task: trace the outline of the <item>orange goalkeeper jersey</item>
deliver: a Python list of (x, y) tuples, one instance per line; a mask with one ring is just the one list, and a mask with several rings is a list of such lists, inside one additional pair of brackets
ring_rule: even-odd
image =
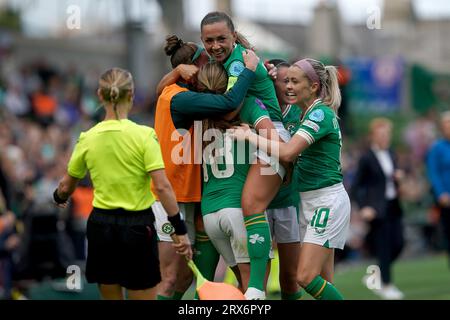
[[(176, 84), (172, 84), (164, 88), (157, 102), (154, 128), (160, 143), (166, 174), (172, 186), (178, 202), (201, 202), (201, 164), (194, 164), (194, 132), (192, 125), (188, 131), (182, 134), (175, 128), (171, 114), (171, 100), (178, 93), (187, 91), (189, 90)], [(182, 154), (189, 151), (190, 155)], [(196, 147), (201, 149), (201, 145)]]

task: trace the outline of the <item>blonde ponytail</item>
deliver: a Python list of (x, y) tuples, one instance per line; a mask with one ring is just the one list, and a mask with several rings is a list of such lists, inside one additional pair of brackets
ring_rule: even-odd
[(298, 61), (294, 64), (303, 70), (307, 75), (310, 82), (319, 82), (320, 85), (319, 90), (321, 90), (317, 93), (317, 97), (321, 99), (324, 104), (327, 105), (334, 110), (336, 114), (341, 103), (341, 94), (338, 81), (338, 74), (336, 66), (326, 66), (321, 62), (317, 60), (307, 58), (302, 60)]
[(114, 102), (118, 100), (120, 91), (119, 90), (116, 85), (112, 85), (110, 91), (110, 97), (112, 102)]
[(99, 90), (103, 100), (113, 105), (114, 112), (117, 119), (119, 119), (118, 111), (117, 110), (117, 106), (119, 103), (128, 99), (130, 94), (132, 95), (134, 91), (134, 86), (133, 79), (131, 73), (123, 69), (117, 68), (112, 68), (103, 73), (99, 80)]
[(336, 66), (325, 66), (325, 78), (322, 84), (325, 89), (324, 93), (323, 102), (328, 105), (337, 113), (339, 106), (340, 108), (342, 98), (339, 86), (338, 77), (338, 72)]

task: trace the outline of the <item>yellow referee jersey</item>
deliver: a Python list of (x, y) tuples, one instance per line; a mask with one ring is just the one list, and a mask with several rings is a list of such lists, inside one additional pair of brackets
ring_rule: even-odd
[(146, 126), (139, 125), (129, 120), (110, 120), (101, 122), (86, 132), (81, 133), (68, 165), (68, 172), (70, 176), (80, 179), (84, 177), (89, 169), (94, 188), (94, 195), (93, 206), (102, 209), (113, 209), (122, 208), (129, 211), (139, 211), (149, 208), (156, 199), (150, 189), (151, 179), (149, 175), (150, 171), (164, 168), (159, 142), (153, 129)]

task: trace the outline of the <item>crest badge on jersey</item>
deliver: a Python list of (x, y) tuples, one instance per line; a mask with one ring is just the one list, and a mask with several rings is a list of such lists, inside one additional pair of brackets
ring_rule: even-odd
[(233, 76), (238, 77), (242, 72), (245, 68), (243, 62), (239, 61), (235, 61), (231, 63), (229, 70), (231, 76)]
[(309, 116), (309, 119), (314, 121), (319, 122), (323, 121), (325, 116), (323, 110), (319, 109), (318, 110), (314, 110)]
[(295, 129), (296, 124), (294, 123), (287, 123), (289, 124), (285, 124), (287, 125), (285, 126), (287, 130), (288, 130), (292, 137), (293, 134), (294, 135), (296, 130)]

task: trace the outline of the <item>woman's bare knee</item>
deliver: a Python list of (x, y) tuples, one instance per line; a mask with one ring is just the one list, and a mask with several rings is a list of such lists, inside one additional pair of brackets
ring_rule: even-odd
[(297, 275), (297, 282), (301, 287), (306, 288), (318, 274), (320, 273), (305, 269), (301, 269)]

